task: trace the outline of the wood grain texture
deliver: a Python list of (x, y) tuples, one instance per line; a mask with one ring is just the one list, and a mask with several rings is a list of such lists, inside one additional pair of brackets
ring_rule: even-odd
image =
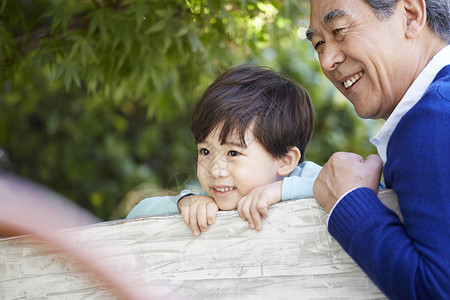
[[(248, 224), (240, 219), (236, 211), (219, 212), (215, 224), (199, 237), (193, 237), (179, 215), (162, 216), (101, 223), (59, 232), (74, 247), (98, 254), (117, 274), (133, 284), (132, 276), (140, 276), (141, 284), (132, 288), (150, 289), (153, 295), (148, 298), (177, 299), (384, 299), (386, 298), (329, 234), (325, 228), (326, 215), (314, 199), (301, 199), (276, 204), (269, 209), (269, 217), (263, 221), (263, 230), (259, 232), (248, 229)], [(101, 279), (85, 272), (86, 268), (49, 245), (26, 236), (0, 240), (0, 299), (117, 299), (115, 292), (103, 284)]]

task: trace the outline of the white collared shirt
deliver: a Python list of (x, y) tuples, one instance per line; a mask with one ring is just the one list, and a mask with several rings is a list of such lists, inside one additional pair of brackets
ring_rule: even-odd
[[(387, 150), (387, 146), (390, 138), (397, 125), (405, 114), (420, 100), (440, 70), (447, 65), (450, 65), (450, 44), (439, 51), (426, 66), (409, 88), (401, 100), (392, 113), (383, 125), (379, 132), (369, 141), (376, 146), (379, 154), (383, 161), (386, 162), (387, 156), (386, 154)], [(341, 200), (341, 199), (354, 190), (354, 188), (340, 197), (333, 207), (328, 215), (327, 222), (327, 228), (328, 226), (329, 219), (335, 208)]]
[(376, 146), (379, 154), (383, 161), (386, 162), (387, 157), (386, 153), (387, 149), (387, 145), (391, 136), (397, 125), (405, 114), (420, 100), (439, 71), (445, 66), (450, 64), (450, 44), (438, 52), (419, 75), (409, 88), (406, 93), (374, 138), (370, 139), (371, 143)]

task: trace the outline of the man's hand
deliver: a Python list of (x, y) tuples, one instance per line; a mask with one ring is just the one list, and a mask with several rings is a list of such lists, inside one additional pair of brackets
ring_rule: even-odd
[(369, 187), (377, 193), (378, 191), (382, 168), (383, 166), (381, 158), (377, 155), (370, 155), (364, 160), (358, 154), (339, 152), (332, 155), (328, 162), (324, 165), (315, 182), (313, 189), (314, 196), (319, 203), (328, 214), (339, 198), (350, 190), (360, 187)]
[(243, 220), (248, 222), (251, 229), (262, 230), (262, 223), (261, 216), (265, 219), (268, 215), (267, 211), (268, 207), (280, 201), (281, 201), (281, 193), (282, 181), (278, 181), (269, 184), (257, 187), (252, 190), (238, 202), (238, 214)]
[(181, 214), (184, 222), (191, 230), (194, 236), (199, 236), (201, 232), (206, 232), (208, 229), (208, 225), (211, 225), (215, 222), (216, 214), (218, 210), (218, 206), (212, 198), (207, 196), (191, 195), (192, 196), (187, 196), (178, 201), (177, 207)]

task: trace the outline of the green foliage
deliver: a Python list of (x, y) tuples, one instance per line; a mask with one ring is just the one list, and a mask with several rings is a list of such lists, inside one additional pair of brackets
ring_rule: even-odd
[(316, 111), (316, 129), (306, 158), (323, 164), (333, 152), (341, 150), (352, 151), (365, 155), (374, 151), (367, 141), (367, 133), (377, 124), (360, 121), (352, 109), (323, 76), (309, 42), (299, 39), (296, 34), (298, 27), (307, 26), (308, 2), (289, 0), (243, 0), (239, 1), (187, 0), (34, 0), (1, 0), (0, 9), (0, 167), (30, 178), (52, 188), (105, 219), (125, 217), (130, 205), (118, 205), (130, 190), (144, 182), (162, 189), (173, 190), (195, 173), (196, 150), (190, 130), (191, 111), (204, 89), (223, 71), (235, 65), (249, 63), (268, 65), (298, 81), (310, 92)]

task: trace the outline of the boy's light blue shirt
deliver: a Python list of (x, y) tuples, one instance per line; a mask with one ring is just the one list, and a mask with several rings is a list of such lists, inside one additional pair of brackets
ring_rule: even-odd
[[(322, 168), (322, 167), (312, 162), (307, 161), (300, 164), (289, 175), (283, 179), (282, 190), (282, 201), (313, 197), (313, 186), (314, 182)], [(173, 196), (167, 196), (146, 198), (137, 204), (128, 215), (127, 219), (135, 218), (139, 217), (172, 214), (178, 214), (180, 213), (177, 207), (177, 204), (180, 199), (186, 196), (195, 194), (191, 191), (187, 190), (183, 190), (179, 195)], [(198, 195), (209, 195), (202, 189), (200, 193), (195, 193)]]

